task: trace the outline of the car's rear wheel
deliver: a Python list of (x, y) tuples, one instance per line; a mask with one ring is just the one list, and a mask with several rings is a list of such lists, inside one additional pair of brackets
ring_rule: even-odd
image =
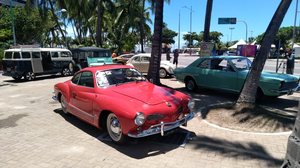
[(35, 74), (32, 72), (27, 72), (25, 75), (25, 79), (29, 81), (36, 79), (35, 78)]
[(122, 144), (125, 142), (126, 138), (126, 137), (122, 132), (121, 124), (119, 120), (115, 114), (114, 113), (110, 113), (107, 117), (106, 124), (107, 130), (110, 137), (115, 143)]
[(66, 101), (64, 96), (62, 94), (60, 102), (61, 103), (61, 107), (62, 111), (66, 114), (68, 114)]
[(185, 82), (185, 86), (188, 91), (195, 91), (197, 88), (196, 82), (191, 78), (188, 78)]
[(159, 70), (159, 77), (162, 78), (166, 78), (167, 76), (168, 75), (166, 70), (162, 68)]

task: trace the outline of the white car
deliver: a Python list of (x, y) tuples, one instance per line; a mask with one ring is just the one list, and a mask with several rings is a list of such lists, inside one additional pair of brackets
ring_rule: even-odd
[[(127, 62), (127, 65), (133, 66), (139, 71), (142, 73), (147, 73), (149, 68), (150, 62), (150, 57), (151, 57), (150, 53), (142, 53), (140, 54), (134, 55), (134, 56), (130, 58)], [(175, 65), (174, 65), (168, 61), (161, 61), (160, 66), (159, 74), (160, 78), (164, 78), (168, 76), (169, 74), (169, 76), (174, 74)]]

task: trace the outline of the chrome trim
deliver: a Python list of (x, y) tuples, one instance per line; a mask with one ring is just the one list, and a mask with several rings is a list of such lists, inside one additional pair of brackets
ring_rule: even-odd
[(52, 98), (54, 101), (58, 101), (58, 100), (57, 96), (52, 96)]
[(187, 122), (193, 118), (194, 118), (195, 114), (192, 112), (191, 112), (188, 114), (183, 118), (179, 120), (173, 122), (163, 123), (165, 122), (158, 123), (160, 124), (153, 125), (148, 129), (143, 131), (136, 134), (134, 134), (128, 133), (128, 136), (134, 138), (139, 138), (161, 133), (161, 136), (164, 136), (164, 133), (167, 131), (171, 130), (180, 126), (181, 125), (185, 125)]

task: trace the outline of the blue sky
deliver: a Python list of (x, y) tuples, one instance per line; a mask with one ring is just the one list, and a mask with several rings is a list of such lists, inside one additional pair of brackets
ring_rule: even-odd
[[(270, 21), (280, 2), (280, 0), (213, 0), (213, 7), (211, 21), (211, 26), (210, 31), (217, 31), (223, 33), (222, 42), (230, 41), (231, 34), (230, 27), (233, 27), (232, 34), (232, 40), (246, 39), (246, 25), (242, 22), (237, 22), (237, 24), (227, 25), (218, 25), (218, 17), (235, 17), (239, 20), (242, 20), (246, 22), (248, 26), (248, 37), (255, 37), (259, 35), (265, 31)], [(193, 11), (192, 16), (192, 32), (199, 32), (204, 30), (204, 21), (206, 9), (206, 4), (207, 0), (170, 0), (170, 4), (164, 3), (164, 22), (167, 23), (169, 29), (178, 32), (179, 14), (179, 10), (181, 17), (181, 24), (180, 28), (181, 36), (186, 33), (190, 31), (190, 10), (183, 7), (186, 6), (190, 8), (192, 6)], [(293, 1), (281, 25), (282, 27), (289, 26), (293, 26), (294, 23), (296, 0)], [(299, 18), (300, 16), (298, 12), (297, 23), (298, 26), (300, 23)], [(176, 40), (175, 46), (177, 47), (178, 36), (173, 40)], [(181, 38), (181, 47), (184, 42)], [(151, 25), (152, 30), (154, 25)], [(298, 11), (300, 9), (298, 6)]]

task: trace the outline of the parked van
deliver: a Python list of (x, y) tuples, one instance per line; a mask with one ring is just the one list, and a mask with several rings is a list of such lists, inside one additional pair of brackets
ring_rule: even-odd
[(79, 47), (81, 48), (71, 49), (71, 50), (74, 62), (75, 62), (75, 71), (77, 71), (83, 68), (91, 66), (94, 66), (106, 64), (113, 64), (112, 57), (110, 50), (96, 47)]
[(73, 75), (73, 70), (74, 62), (70, 50), (66, 49), (58, 48), (18, 48), (14, 49), (9, 49), (4, 51), (4, 57), (2, 62), (3, 66), (3, 76), (10, 76), (16, 80), (20, 80), (23, 76), (27, 80), (33, 80), (36, 76), (41, 75), (61, 73), (64, 76)]

